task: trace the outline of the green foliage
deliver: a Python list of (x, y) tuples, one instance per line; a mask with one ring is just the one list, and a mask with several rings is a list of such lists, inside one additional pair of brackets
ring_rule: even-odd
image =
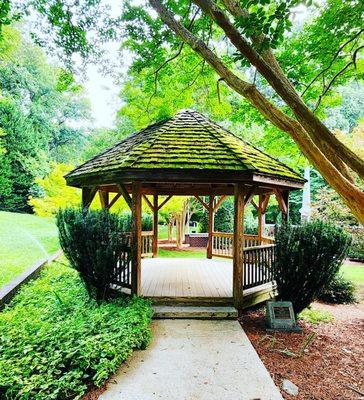
[(37, 195), (38, 187), (34, 183), (35, 178), (46, 174), (49, 170), (51, 160), (67, 161), (76, 157), (75, 147), (80, 147), (83, 141), (83, 133), (81, 129), (73, 127), (76, 122), (88, 117), (88, 109), (81, 93), (71, 81), (60, 85), (60, 80), (64, 81), (65, 72), (49, 64), (41, 50), (23, 40), (18, 32), (9, 27), (4, 30), (1, 42), (1, 47), (6, 49), (6, 53), (0, 53), (0, 166), (0, 210), (31, 211), (27, 201), (30, 194)]
[(358, 228), (352, 228), (348, 230), (351, 234), (352, 238), (352, 242), (348, 252), (348, 257), (349, 257), (353, 259), (363, 261), (364, 259), (364, 229), (360, 227), (356, 227)]
[(77, 207), (81, 202), (81, 193), (79, 189), (73, 187), (67, 186), (64, 176), (74, 168), (66, 164), (53, 164), (51, 172), (43, 178), (36, 178), (35, 182), (42, 191), (41, 196), (39, 192), (39, 197), (35, 197), (31, 196), (28, 203), (36, 214), (40, 216), (51, 216), (56, 214), (59, 208), (70, 206)]
[[(119, 215), (119, 217), (121, 226), (121, 230), (124, 232), (131, 232), (132, 226), (132, 216), (131, 212), (124, 212)], [(151, 214), (143, 213), (142, 216), (142, 231), (152, 231), (153, 229), (153, 218)]]
[(344, 277), (341, 273), (337, 273), (334, 277), (320, 292), (317, 299), (328, 303), (347, 304), (353, 303), (356, 301), (355, 292), (355, 287), (353, 283), (349, 280)]
[(277, 226), (275, 230), (276, 250), (276, 259), (273, 265), (273, 275), (277, 283), (277, 287), (280, 298), (292, 302), (296, 314), (300, 313), (304, 308), (308, 307), (311, 303), (318, 295), (323, 288), (329, 284), (337, 273), (347, 252), (350, 241), (350, 236), (341, 229), (321, 221), (315, 221), (310, 223), (306, 223), (299, 226), (293, 226), (288, 224)]
[(200, 219), (198, 226), (198, 230), (200, 233), (204, 233), (208, 232), (209, 221), (208, 214), (206, 211), (204, 211)]
[(60, 263), (54, 263), (43, 271), (40, 278), (24, 286), (8, 307), (0, 315), (0, 398), (6, 400), (24, 399), (43, 400), (79, 399), (91, 384), (101, 386), (105, 381), (136, 348), (145, 348), (151, 337), (149, 325), (153, 311), (148, 302), (140, 298), (116, 300), (99, 304), (90, 299), (81, 281), (76, 272)]
[(122, 240), (120, 236), (122, 232), (122, 219), (116, 215), (112, 214), (105, 210), (94, 211), (90, 210), (85, 214), (81, 208), (69, 208), (60, 209), (57, 214), (57, 224), (59, 231), (59, 240), (64, 253), (69, 261), (71, 266), (78, 271), (90, 295), (95, 297), (98, 301), (110, 297), (110, 287), (113, 276), (113, 272), (117, 265), (118, 257), (127, 245), (126, 239)]
[(233, 232), (234, 218), (234, 208), (233, 201), (229, 199), (230, 200), (225, 200), (221, 205), (215, 214), (214, 223), (214, 228), (216, 232)]
[(305, 309), (298, 315), (298, 319), (302, 320), (311, 324), (316, 325), (320, 323), (330, 323), (334, 321), (334, 317), (333, 316), (329, 311), (321, 310), (310, 307)]
[[(361, 40), (363, 9), (363, 2), (359, 0), (327, 0), (317, 11), (315, 17), (308, 20), (303, 29), (297, 31), (283, 43), (279, 60), (283, 68), (298, 90), (304, 93), (304, 100), (314, 106), (320, 94), (324, 91), (327, 84), (337, 75), (332, 84), (333, 88), (355, 79), (362, 80), (364, 71), (362, 60), (358, 59), (357, 62), (352, 62), (355, 50), (360, 46)], [(326, 106), (337, 105), (333, 104), (334, 96), (327, 100)], [(343, 69), (348, 64), (347, 68)]]

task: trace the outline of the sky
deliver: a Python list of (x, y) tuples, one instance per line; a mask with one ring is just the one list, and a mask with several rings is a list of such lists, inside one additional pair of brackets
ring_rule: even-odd
[[(115, 118), (117, 110), (121, 107), (121, 102), (118, 96), (121, 88), (120, 85), (115, 82), (115, 78), (109, 73), (104, 73), (100, 71), (98, 66), (94, 65), (89, 65), (86, 70), (86, 79), (84, 83), (87, 98), (89, 99), (91, 106), (91, 112), (93, 120), (92, 125), (97, 128), (104, 127), (109, 128), (114, 126)], [(108, 59), (116, 62), (120, 57), (118, 50), (120, 43), (110, 43), (107, 45)], [(118, 68), (118, 73), (125, 73), (130, 62), (130, 57), (125, 57), (124, 52), (123, 54), (125, 61)]]
[[(86, 81), (83, 83), (89, 100), (91, 105), (91, 111), (93, 119), (93, 126), (98, 128), (102, 127), (109, 128), (114, 126), (116, 113), (121, 106), (121, 102), (118, 95), (120, 91), (121, 86), (115, 82), (115, 78), (109, 73), (104, 73), (100, 71), (98, 66), (94, 65), (88, 65), (86, 72)], [(104, 45), (107, 59), (112, 63), (118, 65), (116, 72), (120, 75), (126, 73), (128, 67), (131, 63), (131, 57), (125, 52), (120, 53), (120, 42), (110, 42)], [(120, 16), (122, 2), (113, 0), (103, 0), (103, 3), (108, 5), (111, 11), (110, 16), (115, 17)]]

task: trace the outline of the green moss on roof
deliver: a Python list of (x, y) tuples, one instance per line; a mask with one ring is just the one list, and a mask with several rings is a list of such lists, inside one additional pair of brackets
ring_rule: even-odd
[(74, 178), (102, 174), (111, 171), (118, 171), (134, 169), (184, 169), (249, 171), (283, 177), (297, 179), (301, 178), (297, 173), (279, 161), (264, 153), (208, 119), (201, 114), (191, 110), (182, 110), (172, 118), (152, 125), (127, 137), (119, 143), (83, 164), (71, 172), (68, 177)]

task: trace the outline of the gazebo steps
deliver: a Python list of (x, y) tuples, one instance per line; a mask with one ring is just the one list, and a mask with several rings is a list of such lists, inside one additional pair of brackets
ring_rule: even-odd
[(234, 307), (224, 306), (206, 307), (208, 306), (166, 306), (160, 305), (158, 306), (153, 306), (154, 312), (153, 319), (220, 319), (218, 320), (227, 319), (236, 319), (238, 316), (238, 311)]

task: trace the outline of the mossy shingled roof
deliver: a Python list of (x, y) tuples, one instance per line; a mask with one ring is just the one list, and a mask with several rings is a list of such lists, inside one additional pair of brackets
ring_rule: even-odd
[(297, 173), (277, 160), (244, 141), (199, 113), (191, 110), (182, 110), (170, 119), (151, 125), (144, 129), (129, 136), (114, 146), (86, 162), (71, 172), (68, 177), (73, 178), (100, 175), (112, 171), (136, 169), (179, 169), (249, 171), (292, 179), (302, 179)]

